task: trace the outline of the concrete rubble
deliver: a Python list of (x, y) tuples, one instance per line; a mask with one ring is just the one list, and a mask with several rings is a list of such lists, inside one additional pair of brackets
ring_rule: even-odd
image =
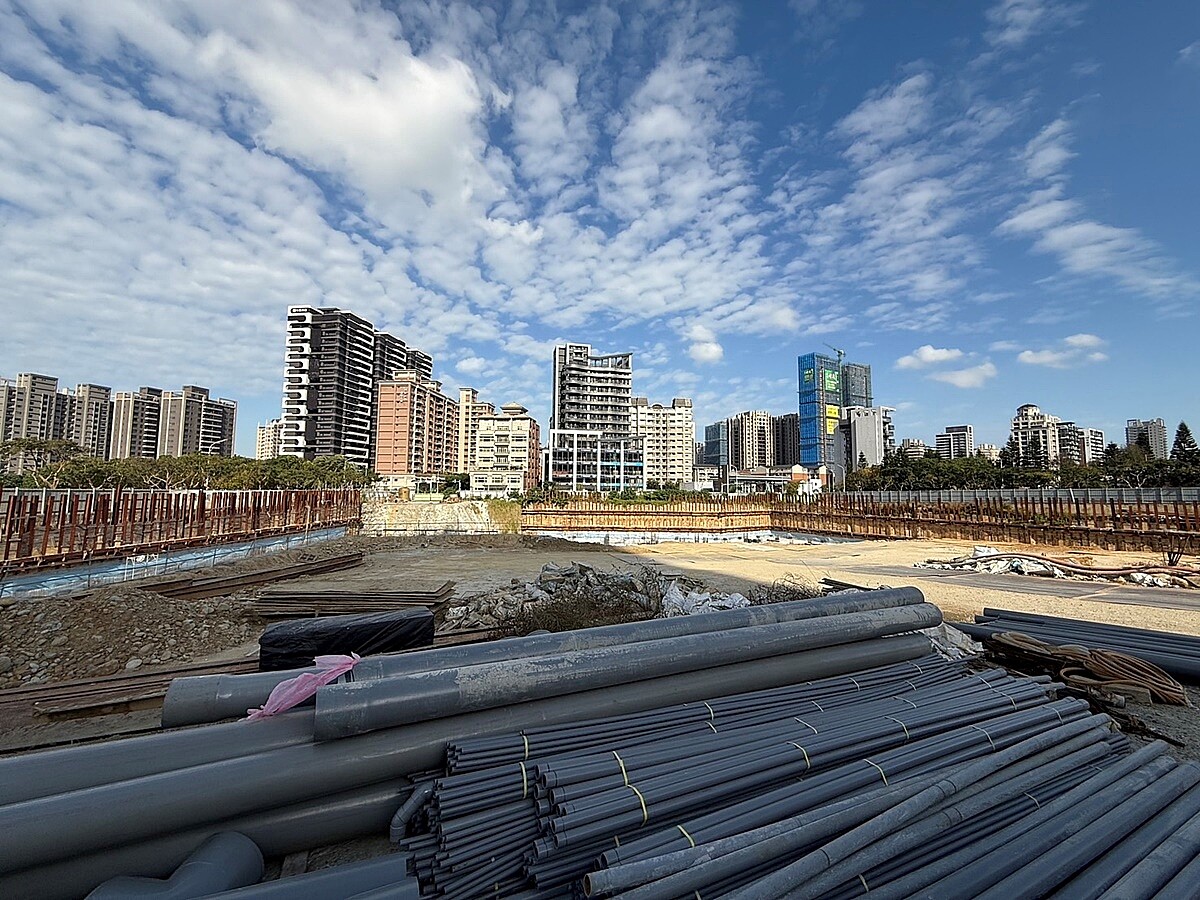
[(1092, 582), (1135, 584), (1150, 587), (1177, 588), (1192, 588), (1198, 585), (1185, 577), (1162, 571), (1140, 571), (1135, 568), (1107, 570), (1100, 570), (1064, 562), (1058, 563), (1043, 557), (1003, 552), (989, 546), (976, 546), (970, 556), (949, 560), (929, 560), (914, 564), (914, 567), (944, 570), (966, 570), (989, 574), (1013, 574)]
[(504, 627), (520, 614), (563, 601), (595, 607), (623, 606), (645, 618), (708, 612), (750, 605), (749, 599), (740, 594), (706, 590), (701, 582), (682, 575), (665, 573), (649, 566), (620, 571), (605, 571), (582, 563), (574, 562), (568, 565), (545, 564), (533, 582), (515, 579), (507, 586), (486, 592), (457, 598), (445, 613), (445, 627), (453, 629)]

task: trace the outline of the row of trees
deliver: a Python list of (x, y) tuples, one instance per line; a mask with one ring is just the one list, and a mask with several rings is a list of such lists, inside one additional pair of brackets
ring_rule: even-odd
[(1101, 463), (1081, 465), (1065, 462), (1053, 467), (1035, 453), (1022, 456), (1013, 440), (1001, 451), (999, 464), (980, 456), (945, 461), (930, 452), (924, 458), (910, 459), (899, 452), (890, 454), (881, 465), (863, 467), (848, 474), (846, 490), (924, 490), (1022, 488), (1132, 488), (1200, 486), (1200, 450), (1186, 423), (1180, 422), (1168, 460), (1155, 459), (1146, 441), (1124, 448), (1110, 443), (1106, 448)]
[[(0, 486), (30, 488), (76, 489), (115, 488), (176, 490), (193, 489), (311, 489), (367, 486), (376, 480), (374, 475), (338, 456), (306, 460), (290, 456), (261, 461), (243, 457), (220, 457), (196, 454), (178, 457), (142, 458), (103, 460), (90, 456), (72, 442), (20, 439), (0, 443)], [(24, 461), (26, 470), (23, 475), (6, 474), (18, 460)]]

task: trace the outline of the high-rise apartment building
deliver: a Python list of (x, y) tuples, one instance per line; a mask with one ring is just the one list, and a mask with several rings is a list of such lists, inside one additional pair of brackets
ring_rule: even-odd
[(937, 434), (935, 439), (938, 456), (947, 460), (962, 458), (968, 458), (974, 455), (975, 445), (972, 425), (958, 425), (954, 426), (947, 426), (944, 432)]
[(797, 413), (790, 413), (780, 416), (772, 416), (772, 423), (774, 434), (774, 466), (790, 466), (799, 464), (800, 460), (799, 435), (799, 418)]
[(295, 306), (288, 309), (282, 421), (281, 454), (311, 459), (320, 456), (339, 455), (354, 463), (367, 466), (371, 455), (372, 411), (375, 398), (375, 377), (374, 360), (375, 330), (371, 323), (352, 313), (334, 308)]
[(433, 360), (430, 355), (408, 345), (402, 340), (386, 332), (374, 331), (373, 339), (372, 364), (374, 379), (378, 382), (389, 379), (398, 371), (414, 371), (426, 378), (431, 378), (433, 371)]
[(458, 403), (441, 392), (442, 384), (413, 371), (395, 373), (394, 377), (379, 383), (374, 455), (376, 472), (382, 476), (437, 476), (455, 473), (458, 463)]
[(467, 387), (459, 387), (457, 432), (458, 452), (457, 473), (468, 473), (474, 471), (476, 463), (476, 441), (479, 425), (483, 417), (495, 416), (495, 408), (492, 403), (480, 401), (476, 389)]
[(1015, 443), (1020, 458), (1023, 464), (1032, 465), (1054, 465), (1060, 458), (1059, 434), (1058, 427), (1061, 422), (1060, 418), (1042, 412), (1034, 403), (1020, 406), (1012, 420), (1010, 434)]
[(707, 467), (726, 467), (730, 465), (729, 444), (729, 420), (722, 420), (710, 425), (706, 425), (704, 431), (704, 446), (703, 465)]
[(1144, 436), (1149, 445), (1151, 456), (1155, 459), (1165, 460), (1169, 457), (1166, 424), (1162, 418), (1154, 419), (1128, 419), (1126, 426), (1126, 447), (1132, 447), (1138, 444), (1139, 438)]
[(112, 416), (112, 392), (109, 387), (89, 384), (79, 384), (75, 389), (70, 439), (84, 450), (86, 454), (101, 459), (108, 459)]
[(891, 414), (894, 410), (888, 407), (851, 407), (842, 408), (838, 431), (840, 439), (836, 445), (834, 457), (831, 461), (835, 466), (841, 466), (846, 474), (864, 466), (877, 466), (895, 449), (894, 430)]
[(140, 458), (154, 459), (158, 454), (158, 442), (163, 390), (144, 386), (136, 392), (117, 392), (112, 399), (112, 419), (109, 450), (109, 459)]
[(813, 467), (834, 460), (843, 407), (871, 407), (873, 403), (870, 366), (856, 363), (841, 363), (836, 359), (817, 353), (810, 353), (798, 357), (799, 383), (799, 422), (800, 464)]
[(310, 458), (337, 454), (358, 465), (371, 465), (377, 384), (401, 371), (412, 371), (428, 379), (432, 373), (432, 358), (390, 334), (376, 330), (370, 322), (348, 311), (332, 308), (289, 306), (285, 361), (281, 444), (280, 454)]
[(179, 392), (162, 392), (157, 451), (158, 456), (181, 456), (195, 454), (232, 457), (235, 437), (237, 403), (232, 400), (210, 397), (209, 389), (186, 384)]
[(634, 397), (631, 402), (630, 421), (631, 434), (642, 438), (646, 484), (656, 482), (661, 485), (672, 483), (680, 485), (691, 480), (695, 454), (695, 428), (691, 399), (674, 398), (670, 406), (651, 404), (645, 397)]
[(901, 442), (899, 448), (899, 452), (909, 459), (920, 459), (925, 457), (928, 451), (935, 449), (930, 447), (922, 440), (913, 438), (904, 438)]
[(484, 416), (479, 421), (476, 436), (476, 456), (474, 467), (469, 471), (471, 490), (503, 495), (513, 492), (528, 492), (538, 487), (541, 473), (540, 428), (525, 407), (515, 402), (501, 406), (501, 413)]
[(630, 420), (632, 393), (632, 353), (593, 354), (590, 345), (571, 343), (555, 348), (552, 391), (553, 398), (548, 451), (549, 481), (558, 488), (573, 491), (608, 491), (645, 487), (642, 439), (632, 434)]
[(752, 468), (769, 467), (774, 465), (775, 453), (775, 431), (772, 417), (768, 411), (745, 411), (729, 418), (729, 439), (730, 467), (738, 471)]
[(256, 439), (256, 448), (255, 459), (260, 460), (267, 460), (277, 458), (280, 454), (280, 450), (282, 431), (282, 424), (280, 419), (273, 419), (257, 426)]
[(1097, 465), (1103, 462), (1106, 443), (1104, 433), (1101, 429), (1089, 428), (1083, 428), (1081, 438), (1083, 449), (1082, 460), (1084, 465)]

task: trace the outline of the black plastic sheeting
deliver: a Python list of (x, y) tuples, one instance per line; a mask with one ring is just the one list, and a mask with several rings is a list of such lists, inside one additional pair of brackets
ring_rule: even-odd
[(434, 634), (434, 615), (429, 609), (411, 608), (391, 612), (347, 615), (285, 621), (268, 627), (260, 638), (260, 671), (272, 671), (310, 666), (317, 655), (357, 653), (362, 656), (401, 651), (432, 646)]

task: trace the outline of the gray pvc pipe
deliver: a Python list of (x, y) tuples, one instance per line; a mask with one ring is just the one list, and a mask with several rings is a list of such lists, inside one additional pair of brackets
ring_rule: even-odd
[(1069, 882), (1051, 895), (1051, 900), (1096, 900), (1110, 887), (1136, 866), (1150, 853), (1194, 816), (1200, 813), (1200, 784), (1187, 792), (1143, 825), (1111, 851), (1080, 872)]
[(434, 789), (434, 784), (431, 780), (416, 785), (407, 799), (394, 815), (389, 824), (389, 838), (392, 843), (397, 843), (403, 839), (408, 823), (424, 803), (432, 796)]
[(320, 741), (343, 738), (406, 723), (417, 722), (595, 688), (642, 681), (710, 667), (887, 636), (935, 626), (943, 620), (939, 609), (931, 604), (914, 605), (757, 626), (532, 658), (511, 660), (393, 678), (328, 686), (317, 691), (314, 739)]
[(312, 741), (313, 716), (312, 710), (295, 710), (263, 721), (223, 723), (203, 728), (130, 737), (96, 744), (62, 748), (0, 759), (0, 806), (40, 797), (261, 752)]
[[(906, 587), (765, 605), (713, 613), (620, 624), (428, 650), (376, 656), (362, 660), (345, 681), (358, 681), (526, 657), (539, 656), (744, 627), (922, 603), (924, 599), (919, 589)], [(162, 723), (165, 728), (245, 716), (247, 709), (263, 705), (274, 686), (311, 668), (279, 672), (198, 676), (174, 679), (164, 700)]]
[(907, 635), (803, 652), (477, 712), (389, 730), (337, 742), (298, 745), (35, 800), (0, 808), (0, 872), (9, 872), (124, 843), (128, 843), (393, 778), (402, 773), (433, 769), (443, 763), (447, 736), (470, 737), (621, 714), (773, 687), (918, 658), (931, 650), (928, 639), (921, 635)]
[(281, 857), (294, 852), (386, 830), (389, 819), (410, 786), (407, 781), (392, 781), (249, 815), (63, 860), (0, 877), (0, 897), (37, 897), (41, 900), (77, 900), (105, 880), (126, 873), (158, 878), (170, 874), (203, 840), (220, 831), (236, 830), (252, 839), (267, 857)]
[[(1197, 814), (1168, 837), (1102, 895), (1102, 900), (1140, 900), (1153, 895), (1165, 888), (1180, 871), (1197, 857), (1200, 846), (1200, 814)], [(1200, 890), (1200, 885), (1193, 883), (1192, 890)]]
[[(932, 809), (960, 792), (1019, 761), (1086, 732), (1108, 721), (1107, 716), (1094, 716), (1045, 731), (1001, 751), (992, 753), (943, 778), (923, 791), (823, 845), (818, 849), (748, 885), (729, 894), (730, 900), (750, 900), (754, 898), (783, 896), (874, 842), (884, 839), (906, 827)], [(803, 846), (804, 835), (795, 835), (788, 851)]]
[(1195, 900), (1196, 892), (1196, 885), (1200, 883), (1200, 855), (1198, 855), (1182, 869), (1160, 890), (1153, 896), (1152, 900)]
[(157, 898), (161, 900), (190, 900), (216, 894), (257, 882), (263, 875), (263, 856), (258, 846), (249, 838), (237, 832), (221, 832), (207, 838), (168, 879), (160, 879), (131, 876), (119, 876), (104, 882), (88, 895), (88, 900), (136, 900), (140, 898)]
[(324, 900), (335, 897), (349, 898), (363, 892), (385, 887), (394, 892), (386, 895), (397, 898), (419, 897), (418, 882), (407, 874), (407, 855), (400, 853), (391, 854), (357, 863), (343, 865), (245, 887), (219, 894), (219, 900)]

